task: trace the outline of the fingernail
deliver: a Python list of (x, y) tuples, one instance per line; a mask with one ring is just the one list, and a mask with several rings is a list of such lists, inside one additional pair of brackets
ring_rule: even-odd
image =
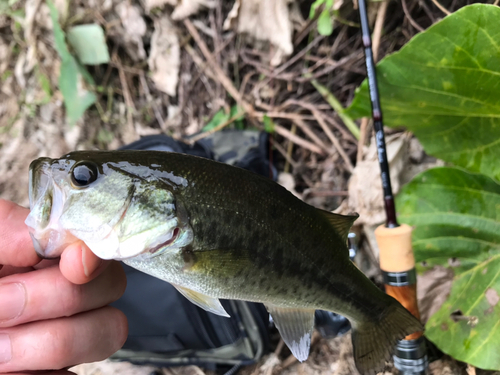
[(10, 361), (12, 357), (12, 353), (11, 342), (9, 335), (5, 334), (0, 334), (0, 363), (5, 363)]
[(19, 283), (11, 283), (9, 284), (5, 284), (0, 286), (0, 321), (10, 320), (19, 316), (23, 312), (25, 305), (26, 300), (26, 296), (25, 289), (23, 285)]
[(94, 256), (91, 252), (86, 246), (82, 246), (81, 251), (82, 249), (82, 261), (84, 273), (86, 277), (89, 277), (92, 273), (96, 271), (98, 267), (102, 264), (103, 260)]

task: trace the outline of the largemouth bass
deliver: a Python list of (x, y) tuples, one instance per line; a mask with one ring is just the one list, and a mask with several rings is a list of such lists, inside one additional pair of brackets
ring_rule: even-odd
[(397, 340), (422, 329), (422, 324), (394, 299), (381, 291), (350, 261), (346, 241), (348, 232), (357, 215), (347, 216), (333, 214), (308, 205), (271, 180), (241, 169), (205, 159), (181, 154), (150, 151), (81, 151), (68, 154), (59, 159), (39, 158), (30, 164), (30, 214), (26, 220), (36, 250), (41, 257), (57, 257), (68, 244), (81, 240), (100, 258), (121, 260), (134, 268), (171, 283), (187, 298), (197, 305), (216, 314), (228, 316), (218, 299), (236, 299), (264, 303), (284, 340), (294, 355), (302, 362), (308, 357), (316, 309), (332, 311), (346, 316), (351, 322), (355, 363), (361, 373), (374, 373), (389, 359)]

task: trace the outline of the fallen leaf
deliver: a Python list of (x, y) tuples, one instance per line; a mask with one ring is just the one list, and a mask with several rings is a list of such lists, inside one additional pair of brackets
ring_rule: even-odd
[(421, 275), (418, 276), (417, 285), (417, 295), (421, 319), (424, 323), (435, 313), (439, 310), (448, 297), (450, 292), (453, 278), (453, 270), (439, 266), (437, 266)]
[(104, 34), (102, 27), (96, 24), (89, 24), (85, 25), (80, 25), (72, 27), (67, 34), (67, 38), (69, 43), (73, 48), (80, 62), (87, 65), (96, 65), (108, 63), (110, 59), (108, 50)]
[[(357, 164), (349, 181), (348, 189), (349, 193), (347, 212), (356, 212), (360, 214), (358, 221), (359, 224), (363, 224), (372, 225), (379, 224), (385, 220), (384, 200), (380, 175), (380, 170), (374, 139), (366, 151), (363, 160)], [(400, 182), (399, 177), (408, 158), (405, 152), (407, 148), (407, 138), (402, 133), (386, 137), (387, 151), (390, 169), (391, 183), (394, 195), (398, 192), (400, 187)]]
[(172, 6), (174, 6), (174, 10), (171, 16), (173, 20), (181, 20), (191, 15), (196, 14), (200, 10), (204, 8), (214, 8), (216, 5), (216, 0), (145, 0), (145, 7), (148, 12), (153, 8), (160, 7), (166, 4)]
[(175, 8), (172, 14), (172, 20), (180, 20), (185, 18), (196, 13), (201, 9), (205, 7), (208, 8), (213, 8), (217, 5), (215, 0), (181, 0)]
[(157, 89), (162, 91), (171, 96), (176, 96), (180, 63), (180, 50), (178, 37), (174, 27), (168, 15), (164, 15), (160, 18), (155, 20), (155, 28), (151, 40), (151, 49), (150, 56), (148, 60), (149, 68), (152, 74), (152, 78), (155, 84)]
[(141, 61), (146, 59), (146, 53), (144, 47), (142, 38), (146, 35), (147, 27), (146, 23), (143, 18), (141, 8), (135, 5), (133, 5), (127, 2), (121, 2), (117, 4), (116, 9), (121, 21), (122, 27), (114, 32), (115, 36), (114, 40), (119, 42), (125, 49), (131, 58), (136, 61)]
[(269, 42), (278, 48), (270, 63), (275, 66), (280, 64), (283, 57), (290, 55), (293, 51), (292, 37), (293, 31), (293, 19), (296, 19), (296, 14), (289, 9), (296, 7), (296, 0), (277, 0), (273, 1), (253, 0), (236, 0), (234, 5), (224, 23), (224, 30), (232, 29), (242, 34), (245, 34), (251, 38), (260, 41)]

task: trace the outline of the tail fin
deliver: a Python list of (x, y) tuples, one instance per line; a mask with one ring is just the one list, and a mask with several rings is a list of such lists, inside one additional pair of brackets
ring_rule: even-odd
[(377, 371), (383, 369), (386, 361), (390, 360), (392, 354), (398, 341), (412, 333), (423, 330), (422, 324), (398, 302), (394, 301), (380, 317), (376, 320), (359, 323), (353, 328), (352, 335), (354, 358), (358, 371), (364, 375), (368, 374), (375, 375)]

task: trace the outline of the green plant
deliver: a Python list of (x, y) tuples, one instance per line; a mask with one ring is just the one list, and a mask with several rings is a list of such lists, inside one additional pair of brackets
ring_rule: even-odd
[(51, 18), (53, 23), (53, 30), (55, 42), (55, 47), (61, 59), (61, 65), (58, 83), (65, 102), (67, 121), (73, 125), (96, 100), (95, 94), (87, 89), (86, 86), (92, 90), (94, 83), (90, 75), (82, 64), (87, 64), (94, 65), (109, 62), (109, 55), (103, 32), (101, 27), (97, 25), (84, 25), (76, 26), (69, 30), (68, 35), (68, 39), (74, 50), (78, 60), (71, 54), (66, 43), (66, 35), (60, 25), (58, 18), (58, 12), (54, 5), (51, 1), (47, 1), (50, 11)]
[[(500, 8), (491, 5), (475, 4), (461, 9), (416, 36), (398, 52), (383, 59), (376, 67), (386, 126), (405, 126), (419, 138), (426, 152), (456, 166), (432, 169), (421, 174), (403, 188), (396, 201), (400, 220), (414, 226), (413, 243), (416, 260), (426, 265), (419, 266), (420, 270), (436, 265), (452, 268), (454, 276), (451, 292), (447, 300), (426, 324), (426, 334), (441, 350), (457, 359), (485, 369), (500, 370), (500, 230), (500, 163), (500, 103), (498, 99), (500, 86)], [(367, 83), (363, 82), (346, 113), (355, 118), (371, 115)]]
[(236, 105), (233, 105), (228, 113), (222, 108), (217, 112), (215, 114), (209, 122), (203, 127), (202, 132), (213, 131), (221, 126), (224, 127), (228, 125), (233, 124), (236, 129), (243, 129), (244, 127), (243, 121), (244, 115), (243, 111)]
[(334, 0), (316, 0), (311, 6), (309, 17), (310, 19), (314, 18), (317, 10), (322, 6), (324, 7), (319, 16), (317, 22), (317, 28), (319, 34), (327, 36), (332, 34), (333, 30), (333, 19), (330, 13), (332, 6), (333, 8)]

